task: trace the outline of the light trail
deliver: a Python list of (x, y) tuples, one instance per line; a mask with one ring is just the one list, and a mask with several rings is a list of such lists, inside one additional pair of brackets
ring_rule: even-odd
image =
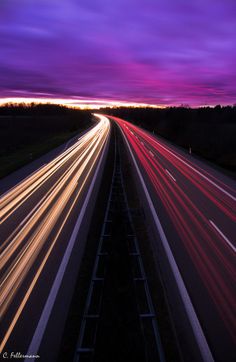
[[(91, 155), (89, 153), (91, 148), (94, 147), (94, 142), (98, 142), (95, 138), (88, 147), (85, 153), (82, 154), (83, 157), (78, 157), (75, 162), (70, 169), (66, 171), (60, 179), (57, 185), (53, 185), (47, 194), (40, 207), (38, 206), (35, 211), (31, 216), (23, 229), (21, 224), (21, 227), (19, 232), (15, 238), (11, 241), (1, 254), (0, 259), (0, 271), (6, 261), (6, 254), (8, 255), (8, 259), (11, 257), (12, 253), (19, 245), (24, 239), (27, 235), (29, 231), (33, 229), (37, 222), (50, 205), (50, 204), (54, 202), (55, 198), (61, 193), (66, 182), (69, 182), (69, 184), (63, 192), (60, 197), (59, 201), (63, 201), (64, 196), (70, 188), (70, 192), (64, 203), (66, 204), (70, 196), (73, 192), (77, 184), (77, 180), (81, 175), (90, 160)], [(70, 180), (71, 177), (75, 171), (77, 171), (76, 176)], [(57, 205), (58, 201), (50, 210), (51, 214), (53, 210)], [(50, 221), (52, 216), (48, 215), (45, 220), (50, 217)], [(82, 165), (79, 167), (80, 163)], [(14, 248), (14, 250), (11, 249)]]
[(236, 222), (235, 208), (236, 196), (235, 190), (216, 178), (208, 172), (204, 170), (199, 166), (179, 153), (155, 138), (148, 133), (141, 129), (129, 123), (129, 127), (125, 130), (130, 130), (131, 129), (139, 135), (141, 142), (144, 141), (156, 151), (160, 155), (165, 159), (170, 162), (186, 177), (197, 187), (220, 208), (225, 212)]
[[(117, 122), (133, 151), (135, 156), (158, 198), (162, 203), (171, 221), (201, 280), (234, 342), (236, 342), (236, 295), (235, 286), (236, 280), (235, 241), (236, 230), (235, 226), (236, 216), (236, 205), (235, 190), (217, 179), (208, 172), (206, 172), (182, 155), (140, 128), (116, 117), (109, 117)], [(223, 227), (216, 227), (208, 219), (214, 219), (212, 212), (222, 213), (227, 222), (235, 231), (231, 233), (232, 241), (225, 237), (222, 231)], [(203, 211), (202, 204), (192, 198), (194, 192), (199, 193), (205, 199)], [(178, 184), (172, 174), (169, 170), (177, 172), (173, 174), (178, 174)], [(150, 155), (150, 150), (155, 156)]]
[(129, 150), (132, 159), (139, 179), (141, 183), (145, 196), (153, 218), (155, 225), (157, 229), (163, 245), (170, 266), (182, 300), (196, 340), (203, 362), (214, 362), (212, 354), (210, 350), (203, 331), (198, 319), (192, 303), (185, 285), (177, 264), (174, 257), (162, 226), (159, 218), (155, 210), (155, 208), (141, 172), (135, 158), (128, 141), (125, 137), (125, 141)]
[(89, 132), (82, 137), (72, 146), (61, 154), (56, 158), (22, 182), (9, 192), (0, 198), (0, 219), (2, 223), (37, 190), (55, 173), (61, 168), (74, 156), (80, 151), (81, 152), (92, 139), (94, 137), (99, 135), (99, 130), (98, 125)]
[[(40, 193), (40, 200), (29, 213), (5, 240), (1, 240), (0, 255), (0, 322), (6, 313), (24, 281), (28, 278), (32, 280), (31, 284), (22, 301), (2, 341), (0, 351), (2, 351), (20, 315), (57, 240), (65, 224), (68, 220), (77, 202), (88, 187), (90, 179), (110, 133), (110, 124), (107, 118), (97, 114), (100, 122), (83, 136), (72, 146), (48, 164), (31, 175), (3, 196), (0, 201), (2, 221), (1, 228), (19, 212), (35, 193)], [(33, 268), (43, 250), (45, 257), (37, 268)], [(63, 220), (59, 221), (63, 214)], [(45, 190), (46, 181), (48, 184)]]

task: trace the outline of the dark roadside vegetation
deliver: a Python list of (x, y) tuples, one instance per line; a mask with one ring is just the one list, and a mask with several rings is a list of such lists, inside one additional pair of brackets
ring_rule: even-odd
[(93, 125), (93, 120), (89, 111), (74, 109), (59, 105), (45, 104), (30, 104), (32, 105), (21, 104), (17, 105), (13, 104), (8, 104), (0, 107), (0, 178), (10, 173), (54, 148), (65, 142), (77, 134)]
[[(191, 146), (192, 153), (212, 162), (228, 171), (231, 176), (236, 176), (236, 144), (235, 140), (236, 130), (236, 106), (229, 106), (223, 107), (219, 105), (213, 108), (208, 107), (193, 109), (186, 107), (172, 107), (164, 109), (123, 107), (101, 109), (100, 112), (120, 117), (138, 125), (188, 150)], [(74, 109), (63, 106), (50, 104), (33, 104), (29, 105), (23, 104), (9, 104), (0, 107), (0, 178), (19, 168), (70, 139), (76, 134), (92, 126), (93, 122), (91, 111)]]
[(191, 146), (192, 153), (200, 156), (208, 160), (229, 171), (231, 175), (236, 175), (236, 106), (228, 106), (222, 107), (218, 105), (213, 108), (207, 107), (194, 109), (187, 107), (172, 107), (164, 109), (146, 108), (130, 108), (122, 107), (110, 109), (109, 108), (101, 110), (102, 112), (123, 118), (156, 134), (188, 150)]

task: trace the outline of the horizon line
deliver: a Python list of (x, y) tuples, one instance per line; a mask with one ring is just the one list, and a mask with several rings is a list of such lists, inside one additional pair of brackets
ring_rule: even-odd
[(162, 105), (147, 103), (140, 102), (118, 101), (103, 99), (84, 99), (80, 98), (76, 99), (70, 98), (52, 98), (30, 97), (0, 97), (0, 107), (9, 104), (25, 104), (30, 105), (31, 103), (38, 104), (48, 104), (61, 105), (73, 108), (83, 109), (83, 110), (107, 108), (127, 107), (142, 108), (157, 108), (161, 109), (174, 107), (194, 108), (210, 107), (211, 108), (219, 105), (223, 107), (228, 106), (235, 106), (235, 104), (201, 104), (192, 106), (184, 102), (177, 105), (175, 104), (170, 104)]

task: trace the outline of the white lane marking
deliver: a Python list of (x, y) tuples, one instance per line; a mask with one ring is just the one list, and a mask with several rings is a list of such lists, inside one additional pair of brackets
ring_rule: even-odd
[(169, 169), (165, 169), (166, 173), (170, 176), (173, 181), (176, 182), (176, 180), (173, 176), (168, 170)]
[[(108, 143), (106, 142), (105, 146), (103, 150), (98, 164), (87, 194), (80, 213), (74, 228), (62, 260), (53, 284), (48, 297), (42, 313), (37, 326), (35, 332), (28, 349), (27, 355), (36, 355), (38, 351), (50, 317), (54, 304), (66, 270), (70, 257), (72, 253), (77, 236), (82, 223), (87, 206), (90, 200), (91, 196), (97, 177)], [(32, 360), (35, 361), (35, 359)]]
[[(175, 157), (186, 165), (198, 174), (209, 182), (217, 188), (224, 193), (229, 197), (235, 201), (236, 201), (236, 197), (235, 197), (227, 191), (203, 174), (194, 167), (189, 164), (181, 158), (171, 151), (162, 145), (161, 146), (160, 142), (154, 139), (157, 144)], [(146, 136), (152, 140), (154, 140), (150, 136)]]
[(214, 360), (201, 326), (188, 293), (176, 262), (173, 255), (165, 234), (161, 224), (146, 186), (143, 178), (140, 171), (129, 144), (121, 128), (120, 128), (130, 153), (137, 172), (140, 179), (141, 184), (144, 190), (154, 221), (162, 242), (164, 248), (174, 277), (188, 317), (190, 323), (198, 346), (203, 360), (205, 362), (214, 362)]
[(63, 150), (63, 152), (67, 149), (71, 141), (72, 142), (76, 137), (77, 136), (74, 137), (67, 142)]
[(149, 150), (150, 155), (153, 157), (155, 157), (155, 156), (151, 150)]
[(209, 219), (209, 221), (211, 224), (218, 232), (226, 242), (230, 248), (234, 251), (235, 254), (236, 252), (236, 248), (230, 241), (217, 226), (213, 221)]

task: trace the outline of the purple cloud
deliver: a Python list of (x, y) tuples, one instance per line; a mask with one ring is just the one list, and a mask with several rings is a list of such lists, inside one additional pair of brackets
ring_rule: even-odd
[(189, 3), (185, 0), (70, 0), (20, 0), (4, 0), (0, 4), (0, 97), (30, 96), (34, 97), (44, 93), (53, 98), (88, 98), (170, 105), (185, 103), (192, 105), (213, 104), (231, 104), (236, 102), (236, 49), (235, 45), (236, 31), (236, 2), (232, 0), (193, 0)]

